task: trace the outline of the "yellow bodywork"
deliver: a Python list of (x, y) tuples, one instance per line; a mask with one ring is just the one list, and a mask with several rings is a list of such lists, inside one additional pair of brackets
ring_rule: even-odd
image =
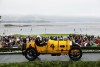
[(71, 43), (70, 40), (65, 40), (67, 41), (63, 40), (48, 40), (47, 44), (43, 46), (37, 46), (34, 41), (32, 41), (26, 44), (26, 49), (32, 47), (36, 49), (38, 53), (43, 54), (41, 53), (48, 54), (58, 54), (56, 53), (64, 54), (68, 54), (69, 49), (70, 51), (70, 47)]

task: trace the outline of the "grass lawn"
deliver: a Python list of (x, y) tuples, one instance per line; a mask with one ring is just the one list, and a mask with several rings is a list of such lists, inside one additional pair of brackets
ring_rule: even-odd
[[(70, 34), (39, 34), (42, 36), (68, 36)], [(27, 35), (15, 34), (15, 36), (22, 36), (20, 37), (29, 36)], [(32, 34), (34, 35), (29, 35), (32, 36), (36, 36), (36, 34)]]
[[(46, 37), (51, 36), (68, 36), (70, 34), (40, 34), (38, 35)], [(31, 36), (38, 36), (35, 34), (31, 35), (27, 35), (15, 34), (14, 36), (18, 37), (22, 37)]]
[(44, 62), (40, 61), (31, 61), (33, 62), (28, 62), (14, 63), (0, 63), (0, 67), (100, 67), (100, 61), (79, 61), (75, 62), (69, 61), (42, 61)]

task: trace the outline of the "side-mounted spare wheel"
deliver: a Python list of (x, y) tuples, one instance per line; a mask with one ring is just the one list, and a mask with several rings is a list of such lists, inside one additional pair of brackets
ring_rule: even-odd
[(71, 60), (76, 61), (78, 61), (82, 56), (82, 51), (80, 47), (74, 46), (69, 50), (69, 53), (68, 53)]
[(28, 48), (27, 50), (26, 48), (25, 55), (26, 59), (29, 59), (27, 60), (32, 61), (36, 59), (37, 57), (37, 51), (33, 48)]

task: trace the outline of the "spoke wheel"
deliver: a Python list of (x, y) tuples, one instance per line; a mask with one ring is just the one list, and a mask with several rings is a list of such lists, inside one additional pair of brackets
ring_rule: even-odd
[(81, 51), (80, 47), (72, 47), (69, 51), (69, 56), (71, 60), (75, 61), (79, 60), (82, 56), (82, 49)]
[(37, 51), (33, 48), (29, 48), (25, 51), (25, 55), (26, 59), (29, 59), (27, 60), (32, 61), (36, 59), (37, 57)]

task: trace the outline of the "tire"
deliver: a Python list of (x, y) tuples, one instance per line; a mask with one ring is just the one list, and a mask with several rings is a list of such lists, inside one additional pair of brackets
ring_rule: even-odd
[(36, 59), (37, 57), (37, 51), (33, 48), (28, 48), (27, 50), (26, 48), (25, 55), (26, 59), (29, 59), (27, 60), (32, 61)]
[[(70, 49), (68, 54), (71, 60), (76, 61), (78, 61), (82, 56), (82, 49), (81, 51), (80, 47), (77, 47), (75, 46)], [(76, 50), (76, 52), (74, 51), (73, 53), (73, 50)]]

